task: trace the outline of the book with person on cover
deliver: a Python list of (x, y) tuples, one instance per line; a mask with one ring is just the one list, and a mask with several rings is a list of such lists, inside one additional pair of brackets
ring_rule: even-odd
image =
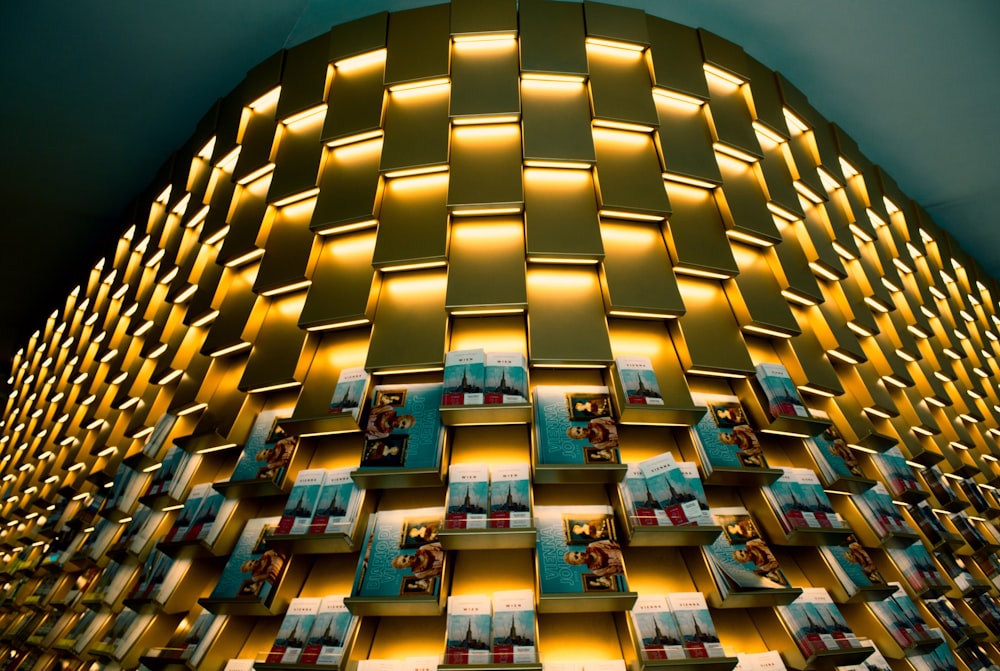
[(737, 397), (728, 395), (691, 393), (695, 405), (705, 406), (708, 410), (691, 429), (692, 439), (700, 458), (702, 470), (707, 478), (715, 468), (769, 468), (758, 436), (749, 423), (744, 410)]
[(326, 470), (319, 493), (314, 515), (308, 529), (309, 534), (350, 533), (357, 521), (363, 490), (356, 486), (350, 475), (352, 467)]
[(266, 539), (268, 531), (276, 526), (281, 517), (275, 517), (252, 518), (247, 521), (235, 545), (209, 598), (213, 600), (229, 599), (256, 602), (268, 607), (274, 598), (288, 562), (288, 556), (268, 546)]
[(280, 535), (295, 534), (303, 534), (307, 532), (312, 521), (326, 473), (326, 469), (302, 469), (296, 476), (295, 481), (289, 495), (275, 533)]
[(321, 598), (317, 614), (308, 633), (305, 646), (299, 659), (299, 663), (326, 665), (339, 663), (343, 655), (345, 647), (352, 634), (357, 621), (344, 604), (344, 595), (334, 595)]
[(592, 505), (564, 507), (536, 506), (538, 580), (541, 596), (572, 593), (625, 592), (627, 588), (622, 551), (616, 537), (611, 506)]
[(536, 386), (534, 390), (534, 436), (539, 464), (581, 465), (586, 464), (620, 464), (618, 441), (618, 427), (612, 415), (611, 399), (607, 386)]
[[(806, 446), (816, 463), (825, 484), (829, 485), (844, 477), (866, 478), (856, 453), (848, 444), (835, 426), (829, 425), (820, 434), (805, 439)], [(811, 409), (810, 413), (815, 417), (825, 419), (829, 416), (824, 412)]]
[(773, 363), (760, 363), (755, 366), (755, 374), (769, 404), (769, 411), (772, 417), (789, 416), (810, 417), (810, 414), (803, 401), (799, 392), (783, 364)]
[(871, 556), (852, 533), (845, 540), (844, 544), (837, 546), (822, 546), (818, 549), (826, 562), (848, 594), (853, 595), (861, 589), (877, 585), (885, 585), (885, 579), (877, 567)]
[(273, 644), (266, 658), (267, 663), (292, 664), (298, 662), (310, 631), (320, 608), (321, 599), (314, 597), (296, 597), (290, 601)]
[(493, 594), (492, 664), (531, 663), (537, 661), (537, 652), (535, 638), (535, 622), (534, 595), (532, 589), (499, 591)]
[(439, 596), (445, 561), (445, 552), (441, 545), (438, 534), (444, 515), (444, 507), (429, 507), (409, 510), (380, 511), (370, 517), (365, 536), (364, 549), (358, 565), (352, 590), (352, 597), (422, 597)]
[(445, 528), (453, 529), (474, 528), (486, 528), (489, 509), (489, 464), (453, 464), (449, 466), (446, 505)]
[(682, 643), (687, 657), (695, 659), (721, 657), (725, 655), (704, 596), (701, 592), (672, 592), (667, 594), (667, 602), (676, 622)]
[(485, 381), (484, 404), (495, 404), (526, 403), (528, 395), (527, 388), (527, 364), (525, 355), (520, 352), (487, 352), (484, 365)]
[(228, 481), (233, 482), (268, 481), (280, 486), (297, 447), (297, 438), (287, 435), (277, 422), (292, 415), (289, 409), (266, 409), (261, 411), (254, 423), (241, 455)]
[(485, 353), (483, 349), (452, 350), (445, 354), (442, 401), (442, 405), (480, 405), (484, 403), (485, 372)]
[(443, 386), (439, 382), (404, 385), (379, 385), (374, 388), (374, 395), (367, 418), (360, 467), (364, 469), (371, 468), (435, 468), (440, 465), (444, 433), (440, 418), (440, 410)]
[(654, 595), (640, 594), (629, 613), (637, 639), (641, 642), (640, 654), (643, 660), (684, 659), (687, 655), (677, 624), (664, 595)]
[(331, 400), (328, 414), (339, 414), (346, 413), (351, 415), (356, 420), (358, 419), (366, 391), (366, 386), (370, 377), (367, 371), (362, 367), (354, 367), (341, 370)]
[(724, 599), (729, 593), (775, 589), (789, 588), (789, 582), (781, 568), (779, 562), (760, 534), (756, 524), (745, 507), (730, 507), (712, 508), (711, 513), (715, 524), (722, 527), (723, 533), (710, 545), (703, 546), (703, 551), (714, 576), (720, 594)]
[(445, 664), (484, 664), (490, 662), (492, 624), (491, 603), (490, 597), (485, 595), (451, 595), (447, 601), (447, 632), (444, 659)]
[(489, 528), (530, 528), (532, 524), (531, 500), (530, 465), (526, 463), (494, 465), (490, 467), (490, 504), (488, 523)]
[(664, 405), (659, 384), (652, 367), (649, 357), (641, 356), (620, 356), (615, 358), (615, 371), (628, 404), (649, 405)]

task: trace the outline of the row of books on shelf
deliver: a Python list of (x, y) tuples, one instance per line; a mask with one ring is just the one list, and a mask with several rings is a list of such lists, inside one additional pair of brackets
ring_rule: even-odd
[(459, 595), (449, 596), (447, 602), (447, 629), (444, 658), (446, 664), (508, 664), (537, 662), (535, 611), (534, 593), (530, 589), (495, 592), (491, 595)]
[(807, 659), (821, 652), (860, 648), (864, 647), (863, 642), (854, 634), (827, 591), (822, 588), (805, 587), (791, 603), (777, 606), (777, 611), (802, 653)]
[(664, 595), (639, 595), (629, 614), (642, 660), (665, 660), (698, 659), (721, 657), (725, 655), (703, 594), (699, 592), (674, 592)]
[(331, 595), (324, 597), (298, 597), (291, 600), (285, 613), (273, 644), (266, 656), (266, 662), (284, 664), (310, 664), (327, 665), (338, 664), (357, 624), (357, 619), (346, 608), (343, 595)]
[(711, 525), (712, 521), (705, 492), (696, 463), (677, 461), (672, 453), (666, 452), (639, 462), (629, 463), (620, 487), (628, 514), (634, 525), (643, 526), (666, 526)]
[(894, 641), (904, 650), (919, 644), (942, 640), (941, 634), (928, 626), (919, 613), (915, 604), (899, 583), (890, 583), (897, 589), (889, 597), (879, 600), (868, 602), (867, 606), (880, 622), (890, 633)]
[(352, 468), (333, 469), (305, 469), (298, 472), (275, 531), (279, 535), (348, 533), (356, 521), (364, 490), (357, 486), (350, 476)]
[(530, 468), (529, 463), (493, 465), (482, 463), (454, 464), (449, 466), (444, 525), (446, 529), (485, 528), (526, 528), (532, 526)]
[(527, 402), (527, 360), (522, 352), (487, 352), (481, 348), (448, 351), (445, 355), (444, 365), (442, 405), (489, 405)]

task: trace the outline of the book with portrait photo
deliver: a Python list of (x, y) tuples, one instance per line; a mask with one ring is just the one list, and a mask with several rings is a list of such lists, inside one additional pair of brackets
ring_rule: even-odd
[(445, 514), (443, 507), (429, 507), (409, 510), (380, 511), (370, 517), (364, 540), (364, 548), (358, 564), (351, 597), (423, 597), (439, 595), (445, 560), (445, 552), (437, 535)]
[(397, 468), (427, 469), (440, 466), (444, 433), (440, 418), (440, 410), (443, 385), (438, 382), (406, 385), (378, 385), (374, 388), (372, 401), (365, 424), (365, 434), (360, 465), (362, 469)]
[(251, 518), (247, 521), (231, 553), (214, 588), (209, 597), (209, 601), (226, 600), (236, 600), (241, 602), (258, 603), (268, 608), (274, 598), (288, 562), (288, 556), (268, 546), (266, 541), (267, 533), (277, 525), (280, 517)]
[(487, 352), (484, 367), (485, 381), (484, 404), (499, 404), (526, 403), (528, 398), (527, 385), (527, 367), (526, 358), (522, 352)]
[[(819, 434), (805, 439), (805, 444), (817, 466), (825, 484), (829, 486), (843, 478), (866, 478), (861, 466), (857, 453), (851, 448), (835, 426), (830, 425)], [(821, 419), (828, 419), (827, 413), (816, 410), (810, 410), (811, 414)]]
[(877, 586), (886, 586), (886, 581), (871, 555), (852, 533), (846, 538), (844, 543), (840, 545), (820, 546), (819, 552), (848, 596), (852, 596), (862, 589)]
[(746, 509), (741, 507), (712, 508), (712, 516), (715, 524), (722, 527), (723, 531), (712, 544), (701, 547), (714, 577), (720, 596), (724, 598), (731, 593), (781, 589), (787, 589), (790, 583), (781, 568), (779, 562), (760, 534), (757, 526)]
[(691, 393), (695, 405), (707, 407), (707, 411), (691, 429), (691, 436), (700, 460), (700, 465), (707, 479), (715, 469), (766, 469), (768, 466), (758, 434), (749, 423), (745, 411), (736, 396), (726, 395)]
[(613, 415), (610, 395), (607, 386), (536, 386), (534, 390), (534, 437), (538, 463), (562, 465), (619, 464), (618, 427)]
[(340, 663), (346, 646), (358, 621), (345, 606), (343, 594), (321, 597), (318, 611), (307, 636), (305, 646), (299, 658), (299, 664), (331, 665)]
[(332, 397), (328, 413), (333, 414), (348, 413), (357, 421), (366, 393), (366, 386), (370, 377), (367, 371), (362, 367), (341, 369)]
[(287, 435), (277, 422), (288, 417), (292, 413), (287, 409), (265, 409), (260, 412), (243, 447), (242, 453), (228, 482), (263, 481), (281, 485), (297, 446), (297, 438)]
[(563, 594), (601, 592), (627, 592), (622, 550), (617, 540), (611, 507), (600, 505), (562, 507), (536, 506), (537, 543), (536, 548), (540, 596)]

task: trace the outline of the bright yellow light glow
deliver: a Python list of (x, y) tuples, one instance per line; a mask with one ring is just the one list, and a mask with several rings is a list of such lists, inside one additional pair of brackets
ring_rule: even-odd
[(446, 164), (427, 166), (404, 169), (386, 172), (384, 176), (388, 179), (397, 179), (409, 177), (429, 175), (432, 174), (446, 173), (450, 167)]
[(166, 385), (180, 377), (183, 373), (183, 370), (177, 369), (173, 369), (168, 372), (159, 378), (159, 380), (155, 381), (154, 384), (162, 385)]
[(873, 310), (880, 313), (887, 313), (890, 311), (890, 307), (886, 306), (883, 301), (875, 297), (868, 296), (863, 299), (866, 304)]
[(843, 156), (839, 156), (839, 161), (842, 171), (847, 178), (852, 178), (858, 176), (860, 173), (855, 169), (853, 165), (846, 160)]
[(557, 85), (565, 84), (578, 85), (585, 82), (585, 76), (581, 75), (572, 75), (556, 73), (530, 72), (522, 72), (521, 76), (522, 86), (539, 84), (546, 85)]
[(687, 370), (688, 373), (694, 375), (698, 375), (710, 377), (717, 377), (735, 379), (741, 379), (747, 377), (743, 374), (709, 370), (695, 367)]
[(667, 181), (705, 189), (714, 189), (719, 185), (700, 179), (672, 173), (663, 173), (662, 178)]
[(799, 180), (793, 180), (793, 187), (798, 194), (814, 204), (820, 204), (826, 200), (807, 185)]
[(185, 193), (185, 194), (172, 209), (171, 213), (179, 216), (183, 216), (190, 201), (191, 195), (190, 193)]
[(383, 273), (388, 273), (442, 267), (446, 265), (446, 261), (442, 260), (440, 261), (432, 261), (412, 263), (391, 266), (387, 266), (380, 269)]
[(809, 307), (810, 306), (814, 306), (818, 304), (816, 299), (803, 294), (800, 294), (791, 289), (785, 289), (781, 291), (781, 295), (789, 301), (801, 305)]
[(882, 380), (895, 386), (900, 389), (904, 389), (910, 386), (910, 384), (902, 379), (890, 374), (888, 375), (882, 376)]
[(372, 371), (380, 375), (399, 375), (435, 372), (443, 370), (443, 367), (425, 367), (423, 368), (413, 368), (394, 370), (386, 370)]
[(209, 354), (210, 357), (215, 358), (223, 356), (247, 349), (251, 347), (251, 343), (245, 342), (242, 342), (214, 351)]
[(277, 86), (249, 104), (247, 107), (252, 110), (261, 110), (277, 103), (280, 96), (281, 87)]
[(302, 384), (297, 381), (276, 384), (248, 390), (248, 393), (264, 393), (266, 392), (292, 388), (300, 386)]
[(249, 263), (263, 256), (266, 250), (262, 249), (254, 249), (226, 263), (226, 267), (235, 268)]
[(219, 314), (219, 310), (211, 310), (205, 315), (192, 323), (191, 326), (195, 328), (205, 326), (212, 322), (216, 319)]
[(197, 292), (198, 286), (197, 284), (189, 284), (182, 292), (177, 295), (173, 302), (176, 304), (183, 304), (192, 297)]
[(824, 397), (831, 398), (835, 396), (836, 394), (827, 390), (823, 389), (807, 384), (802, 384), (804, 385), (799, 385), (799, 389), (805, 392)]
[(531, 263), (544, 264), (579, 265), (594, 265), (598, 263), (599, 259), (581, 258), (553, 257), (536, 256), (527, 257), (527, 262)]
[(269, 162), (245, 176), (237, 181), (239, 185), (245, 186), (272, 173), (277, 165), (272, 162)]
[(851, 320), (846, 324), (849, 329), (858, 334), (864, 337), (871, 337), (875, 334), (865, 326), (855, 321)]
[(705, 101), (696, 97), (664, 88), (657, 87), (653, 89), (653, 96), (662, 99), (672, 102), (682, 103), (696, 107), (701, 107)]
[(451, 122), (453, 126), (461, 127), (476, 126), (486, 126), (502, 124), (509, 124), (518, 122), (520, 118), (517, 114), (510, 114), (506, 115), (496, 115), (468, 116), (454, 117)]
[(242, 145), (237, 145), (235, 148), (225, 155), (217, 162), (215, 167), (221, 171), (229, 173), (234, 169), (241, 151)]
[(447, 93), (450, 89), (450, 80), (444, 77), (401, 83), (389, 87), (390, 93), (398, 97), (399, 100), (410, 99), (427, 95), (437, 95), (443, 93)]
[(328, 227), (317, 230), (316, 233), (321, 236), (328, 236), (336, 234), (376, 227), (379, 221), (375, 219), (370, 219), (362, 221), (345, 224), (335, 224)]
[(590, 170), (593, 166), (589, 163), (583, 162), (548, 160), (525, 160), (524, 166), (530, 168), (556, 169), (579, 170)]
[(825, 266), (817, 262), (813, 261), (808, 264), (813, 273), (825, 280), (832, 281), (839, 281), (840, 276), (827, 269)]
[(495, 215), (504, 215), (519, 214), (522, 210), (522, 206), (503, 206), (499, 205), (494, 207), (462, 207), (451, 210), (452, 216), (472, 216)]
[(674, 268), (675, 273), (691, 276), (698, 277), (716, 279), (728, 279), (730, 276), (724, 273), (689, 267), (682, 265), (676, 265)]
[(611, 316), (642, 319), (655, 319), (659, 320), (670, 319), (675, 319), (678, 315), (672, 315), (656, 313), (624, 310), (609, 310), (607, 315)]
[(873, 225), (877, 228), (888, 225), (875, 211), (870, 208), (866, 208), (866, 212), (869, 218)]
[(852, 365), (856, 365), (861, 363), (862, 359), (852, 356), (847, 353), (834, 349), (830, 349), (825, 352), (830, 356)]
[(455, 49), (460, 51), (469, 50), (477, 50), (481, 49), (486, 50), (497, 47), (503, 47), (506, 51), (517, 45), (516, 33), (508, 32), (498, 32), (494, 33), (486, 33), (455, 35), (453, 41)]
[(154, 431), (154, 426), (149, 426), (135, 432), (132, 436), (135, 439), (139, 439), (149, 435)]
[(726, 237), (758, 247), (765, 248), (773, 246), (776, 242), (765, 239), (746, 232), (730, 229), (726, 231)]
[(469, 309), (453, 310), (449, 313), (455, 316), (472, 316), (495, 315), (522, 314), (525, 312), (525, 308), (483, 308), (479, 309)]
[(708, 63), (702, 65), (706, 73), (706, 74), (717, 79), (734, 86), (739, 86), (745, 83), (744, 80), (735, 74)]
[(665, 215), (650, 214), (602, 208), (599, 212), (600, 217), (633, 221), (650, 222), (659, 222), (665, 220)]
[(720, 142), (713, 142), (713, 148), (717, 154), (721, 154), (751, 164), (758, 161), (758, 157), (754, 156), (743, 150)]
[(894, 266), (903, 274), (912, 274), (912, 269), (904, 262), (898, 257), (894, 257), (893, 262)]
[(610, 39), (594, 37), (587, 37), (586, 40), (588, 55), (592, 53), (597, 54), (619, 57), (627, 57), (634, 58), (640, 56), (647, 48), (643, 45)]
[(770, 201), (766, 205), (769, 211), (788, 222), (796, 222), (800, 220), (800, 217), (778, 204)]
[(792, 334), (785, 333), (772, 329), (755, 325), (750, 324), (742, 326), (742, 330), (757, 334), (774, 337), (783, 338), (791, 338)]
[(294, 292), (308, 287), (312, 284), (311, 280), (304, 280), (295, 283), (261, 292), (260, 295), (264, 296), (271, 297)]
[(907, 250), (911, 257), (915, 258), (919, 258), (923, 256), (922, 252), (915, 246), (912, 243), (908, 242), (906, 244)]
[(189, 415), (202, 410), (207, 407), (207, 403), (203, 402), (199, 402), (180, 409), (175, 412), (176, 416), (180, 417)]
[(870, 243), (873, 242), (873, 238), (862, 228), (855, 222), (849, 223), (849, 228), (854, 235), (862, 241), (866, 243)]
[(594, 119), (592, 123), (595, 129), (600, 128), (646, 134), (650, 133), (655, 129), (648, 125), (629, 122), (625, 122), (605, 119)]
[(942, 349), (943, 353), (954, 360), (959, 360), (963, 358), (961, 354), (950, 348), (947, 347)]
[(373, 51), (367, 52), (347, 58), (341, 60), (334, 63), (334, 67), (342, 73), (347, 73), (360, 69), (376, 65), (382, 65), (386, 62), (387, 51), (384, 47)]
[(304, 191), (294, 194), (288, 196), (273, 203), (274, 207), (281, 208), (310, 198), (317, 195), (319, 192), (319, 187), (314, 187)]
[(885, 411), (880, 408), (873, 406), (863, 408), (863, 411), (881, 418), (887, 419), (891, 419), (892, 415)]
[(787, 107), (783, 107), (783, 114), (787, 124), (790, 129), (798, 133), (803, 133), (811, 129), (804, 121)]
[(168, 285), (175, 279), (178, 274), (180, 270), (178, 266), (175, 266), (158, 282), (163, 285)]
[(825, 190), (826, 189), (831, 192), (843, 187), (842, 186), (831, 173), (821, 166), (816, 168)]
[(286, 127), (290, 128), (297, 124), (315, 119), (319, 121), (323, 115), (324, 117), (327, 110), (327, 103), (321, 104), (301, 111), (286, 118), (283, 123)]

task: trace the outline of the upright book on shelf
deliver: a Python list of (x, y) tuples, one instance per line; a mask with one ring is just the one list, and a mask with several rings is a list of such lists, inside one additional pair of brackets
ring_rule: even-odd
[(834, 510), (814, 471), (806, 468), (784, 468), (780, 478), (761, 490), (775, 512), (782, 526), (786, 532), (797, 529), (806, 528), (840, 529), (845, 527), (844, 522)]
[(849, 597), (864, 589), (877, 585), (884, 586), (886, 581), (872, 557), (852, 533), (845, 540), (843, 544), (835, 546), (819, 546), (819, 552)]
[(724, 601), (728, 595), (735, 593), (785, 589), (789, 587), (789, 582), (782, 569), (778, 560), (759, 533), (757, 526), (746, 509), (741, 507), (719, 507), (711, 510), (715, 524), (722, 527), (723, 533), (710, 545), (703, 546), (704, 555), (714, 578), (720, 596)]
[(658, 505), (652, 509), (659, 525), (682, 526), (686, 525), (711, 524), (707, 501), (696, 470), (686, 469), (670, 453), (666, 452), (642, 461), (639, 466), (649, 492)]
[(672, 592), (667, 594), (667, 602), (676, 621), (686, 656), (695, 659), (721, 657), (725, 655), (704, 596), (701, 592)]
[(492, 636), (492, 618), (490, 597), (485, 595), (451, 595), (447, 601), (447, 633), (444, 660), (446, 664), (489, 664)]
[(627, 591), (622, 551), (617, 541), (611, 506), (592, 505), (588, 506), (556, 507), (536, 506), (537, 543), (536, 554), (538, 565), (537, 577), (541, 596), (572, 594), (594, 594)]
[(276, 533), (280, 535), (295, 534), (303, 534), (308, 531), (314, 515), (323, 483), (326, 473), (326, 469), (305, 469), (298, 472), (276, 529)]
[(649, 357), (641, 356), (620, 356), (615, 359), (615, 373), (624, 392), (627, 403), (641, 405), (663, 405), (662, 394)]
[(768, 465), (758, 435), (749, 423), (743, 408), (736, 396), (729, 395), (691, 393), (694, 404), (707, 407), (707, 411), (691, 429), (692, 438), (706, 480), (710, 479), (716, 469), (767, 469)]
[(314, 513), (308, 529), (309, 534), (350, 533), (357, 521), (363, 490), (355, 485), (350, 476), (351, 467), (326, 470)]
[(683, 659), (687, 656), (677, 623), (664, 595), (652, 595), (642, 594), (637, 599), (635, 604), (629, 614), (640, 647), (639, 654), (643, 660)]
[(343, 368), (339, 374), (338, 379), (331, 400), (328, 414), (350, 414), (356, 421), (359, 417), (361, 408), (365, 398), (366, 386), (370, 377), (367, 371), (363, 367)]
[(271, 482), (280, 487), (297, 446), (297, 438), (287, 435), (279, 425), (279, 421), (292, 414), (286, 409), (265, 409), (260, 412), (243, 447), (242, 453), (229, 479), (229, 483), (262, 482)]
[(381, 511), (371, 516), (365, 536), (365, 547), (359, 562), (351, 594), (352, 598), (401, 598), (439, 597), (445, 561), (445, 552), (437, 536), (445, 512), (440, 506), (407, 510)]
[(498, 404), (527, 403), (528, 394), (527, 387), (527, 363), (524, 354), (520, 352), (487, 352), (485, 359), (485, 381), (484, 404)]
[(921, 496), (926, 494), (917, 479), (912, 466), (908, 462), (899, 447), (895, 445), (880, 453), (871, 454), (872, 461), (882, 476), (885, 485), (890, 495), (909, 501), (911, 496)]
[(492, 664), (512, 664), (531, 663), (537, 661), (537, 652), (535, 638), (535, 618), (534, 595), (531, 589), (499, 591), (493, 594)]
[(453, 464), (449, 466), (446, 502), (445, 528), (453, 529), (474, 528), (486, 528), (489, 508), (489, 464)]
[(484, 403), (485, 371), (485, 352), (481, 349), (452, 350), (445, 354), (443, 384), (442, 405), (479, 405)]
[(357, 621), (347, 608), (342, 595), (324, 596), (320, 601), (318, 611), (307, 636), (305, 645), (298, 663), (323, 665), (340, 664), (346, 645), (351, 638)]
[(612, 406), (608, 388), (604, 386), (540, 386), (534, 388), (534, 410), (535, 416), (534, 435), (538, 464), (550, 465), (620, 464), (618, 445), (618, 427), (612, 415)]
[(319, 611), (321, 599), (312, 597), (296, 597), (290, 601), (273, 644), (266, 658), (267, 663), (292, 664), (298, 662), (306, 643), (307, 638)]
[(769, 405), (769, 411), (772, 417), (790, 416), (809, 417), (811, 416), (790, 376), (782, 364), (774, 363), (760, 363), (755, 366), (755, 373)]
[(360, 465), (362, 469), (434, 468), (440, 466), (443, 443), (443, 429), (440, 419), (442, 388), (440, 382), (404, 385), (379, 385), (374, 388), (374, 395), (366, 422), (365, 437)]
[[(806, 446), (814, 460), (825, 485), (831, 486), (844, 478), (865, 478), (857, 453), (851, 448), (835, 426), (830, 425), (819, 434), (805, 439)], [(828, 419), (827, 413), (817, 410), (810, 410), (811, 414), (822, 419)]]
[(526, 463), (519, 464), (490, 465), (490, 503), (488, 524), (490, 528), (528, 528), (532, 526), (530, 469), (530, 465)]

